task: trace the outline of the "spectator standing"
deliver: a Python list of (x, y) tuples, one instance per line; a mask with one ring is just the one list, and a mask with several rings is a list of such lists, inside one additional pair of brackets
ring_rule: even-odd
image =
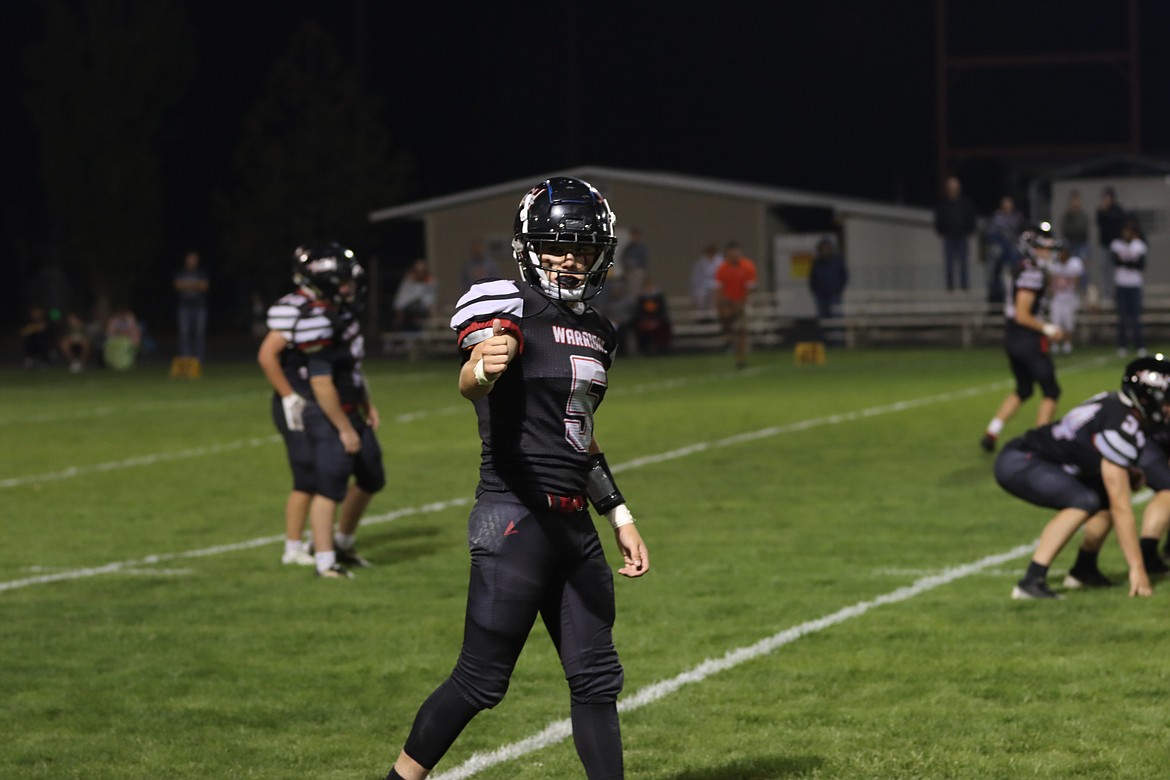
[[(1080, 192), (1074, 189), (1070, 191), (1066, 208), (1061, 217), (1060, 224), (1060, 235), (1071, 257), (1079, 258), (1083, 265), (1091, 260), (1089, 254), (1090, 221), (1088, 213), (1084, 209)], [(1082, 293), (1088, 283), (1098, 283), (1086, 269), (1080, 281), (1080, 289)]]
[(1115, 299), (1118, 322), (1118, 356), (1126, 356), (1131, 340), (1139, 358), (1146, 353), (1142, 323), (1144, 271), (1148, 246), (1142, 238), (1136, 220), (1127, 220), (1122, 226), (1119, 237), (1114, 240), (1109, 247), (1114, 266)]
[(1110, 296), (1114, 293), (1112, 287), (1115, 281), (1115, 267), (1111, 254), (1113, 242), (1121, 236), (1121, 231), (1126, 221), (1125, 212), (1118, 202), (1114, 187), (1105, 187), (1102, 191), (1100, 201), (1095, 214), (1098, 236), (1098, 253), (1097, 262), (1099, 274), (1103, 287), (1100, 291), (1101, 296)]
[(976, 213), (973, 203), (962, 191), (960, 179), (952, 175), (945, 182), (943, 195), (936, 206), (934, 218), (934, 230), (942, 238), (946, 286), (947, 291), (953, 291), (957, 283), (960, 289), (969, 290), (969, 249), (970, 239), (976, 228)]
[[(818, 241), (809, 276), (809, 287), (815, 299), (818, 319), (822, 321), (839, 315), (845, 288), (848, 281), (848, 272), (842, 253), (837, 250), (836, 243), (832, 238), (826, 236)], [(822, 324), (821, 340), (828, 340)]]
[(1048, 262), (1047, 269), (1051, 293), (1049, 309), (1051, 322), (1062, 330), (1065, 337), (1059, 348), (1066, 354), (1072, 351), (1072, 337), (1075, 332), (1077, 314), (1080, 304), (1080, 293), (1081, 281), (1084, 276), (1084, 267), (1081, 258), (1072, 254), (1067, 246), (1062, 245), (1054, 249), (1055, 256)]
[(174, 277), (173, 286), (177, 293), (178, 357), (182, 362), (175, 373), (190, 378), (198, 377), (204, 359), (207, 322), (208, 317), (207, 296), (210, 284), (207, 274), (201, 266), (199, 253), (192, 250), (185, 254), (182, 268)]
[(649, 271), (650, 257), (649, 249), (643, 239), (641, 229), (637, 227), (631, 227), (628, 240), (622, 251), (620, 258), (620, 272), (628, 283), (628, 288), (634, 296), (642, 289), (644, 280)]
[(1012, 272), (1021, 256), (1016, 246), (1024, 227), (1024, 216), (1015, 208), (1014, 199), (1008, 195), (1001, 197), (999, 206), (992, 214), (987, 225), (986, 236), (991, 256), (989, 266), (990, 270), (988, 278), (988, 302), (993, 303), (1003, 303), (1006, 298), (1005, 271)]
[(746, 313), (749, 294), (757, 285), (757, 271), (755, 263), (744, 256), (738, 243), (732, 240), (726, 247), (723, 260), (716, 271), (715, 278), (717, 285), (716, 302), (718, 315), (728, 347), (734, 355), (736, 368), (745, 368), (749, 347)]
[(702, 253), (693, 265), (690, 283), (690, 290), (693, 305), (700, 318), (713, 318), (715, 293), (717, 285), (715, 281), (715, 272), (723, 258), (714, 244), (709, 244), (704, 249)]

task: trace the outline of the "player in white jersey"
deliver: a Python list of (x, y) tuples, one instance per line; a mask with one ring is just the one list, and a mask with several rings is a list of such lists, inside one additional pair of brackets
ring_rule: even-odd
[(1050, 290), (1049, 305), (1050, 321), (1064, 332), (1065, 337), (1059, 349), (1066, 354), (1072, 351), (1072, 339), (1076, 326), (1076, 318), (1080, 305), (1080, 284), (1085, 272), (1082, 258), (1070, 254), (1067, 247), (1059, 245), (1053, 249), (1054, 256), (1047, 265)]

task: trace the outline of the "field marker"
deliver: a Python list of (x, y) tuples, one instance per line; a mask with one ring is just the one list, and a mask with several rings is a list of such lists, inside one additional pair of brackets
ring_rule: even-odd
[[(995, 566), (1030, 555), (1035, 546), (1033, 542), (1002, 553), (996, 554), (919, 579), (912, 584), (784, 630), (748, 646), (728, 651), (724, 656), (707, 660), (675, 677), (649, 685), (631, 696), (622, 698), (618, 704), (618, 712), (629, 712), (655, 702), (687, 685), (700, 682), (709, 677), (770, 653), (801, 638), (863, 615), (877, 607), (903, 602), (931, 590)], [(571, 736), (571, 720), (565, 719), (552, 723), (535, 735), (486, 753), (476, 753), (450, 771), (434, 775), (432, 780), (464, 780), (485, 769), (553, 745)]]

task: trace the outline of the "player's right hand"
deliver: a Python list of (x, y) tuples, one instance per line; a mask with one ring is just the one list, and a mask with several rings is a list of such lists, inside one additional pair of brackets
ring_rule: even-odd
[(481, 358), (483, 362), (483, 371), (486, 376), (494, 381), (506, 369), (512, 358), (512, 349), (511, 340), (515, 338), (508, 336), (500, 319), (496, 318), (492, 322), (492, 336), (485, 340), (481, 354)]
[(349, 455), (357, 454), (361, 448), (361, 441), (360, 437), (354, 429), (348, 428), (339, 432), (339, 437), (344, 450)]

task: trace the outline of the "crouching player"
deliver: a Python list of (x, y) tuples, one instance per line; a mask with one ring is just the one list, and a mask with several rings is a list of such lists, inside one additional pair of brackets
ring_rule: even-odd
[(1170, 389), (1170, 362), (1152, 356), (1132, 361), (1125, 370), (1119, 391), (1100, 393), (1079, 404), (1057, 422), (1035, 428), (1008, 443), (995, 461), (995, 476), (998, 484), (1011, 494), (1033, 504), (1059, 510), (1044, 529), (1027, 571), (1011, 592), (1014, 599), (1060, 599), (1046, 582), (1050, 565), (1076, 531), (1085, 526), (1083, 544), (1065, 582), (1066, 587), (1104, 586), (1112, 584), (1099, 570), (1096, 557), (1111, 527), (1129, 566), (1130, 596), (1148, 596), (1153, 593), (1138, 542), (1131, 499), (1131, 480), (1138, 471), (1139, 458), (1146, 443), (1146, 433), (1164, 425), (1170, 415), (1167, 396)]

